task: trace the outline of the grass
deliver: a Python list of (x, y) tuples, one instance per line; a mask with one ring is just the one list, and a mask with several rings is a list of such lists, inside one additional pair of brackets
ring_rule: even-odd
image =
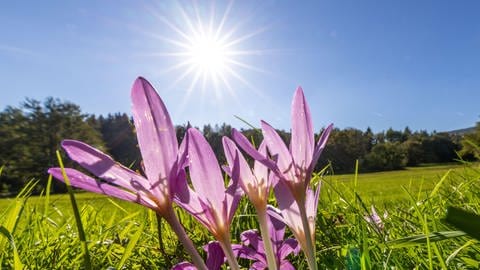
[[(445, 166), (426, 166), (399, 171), (353, 175), (331, 175), (324, 176), (316, 230), (317, 260), (320, 269), (435, 269), (443, 268), (460, 269), (476, 268), (480, 266), (480, 248), (477, 242), (443, 223), (447, 206), (456, 206), (480, 214), (480, 170), (477, 165), (450, 164)], [(90, 193), (78, 192), (75, 197), (87, 241), (88, 251), (93, 269), (166, 269), (188, 258), (165, 222), (160, 223), (161, 235), (159, 242), (156, 217), (153, 212), (137, 205)], [(23, 193), (16, 198), (0, 200), (0, 267), (8, 269), (68, 269), (85, 268), (85, 258), (68, 194), (33, 196), (28, 195), (32, 186), (26, 187)], [(232, 224), (232, 237), (235, 242), (239, 242), (238, 236), (242, 231), (257, 227), (252, 208), (246, 201), (242, 201)], [(178, 208), (180, 218), (192, 240), (199, 248), (211, 240), (211, 236), (190, 217)], [(364, 218), (370, 211), (371, 205), (375, 205), (380, 215), (387, 214), (381, 226), (368, 223)], [(306, 269), (304, 256), (290, 257), (297, 269)], [(248, 267), (248, 261), (242, 261), (243, 266)]]

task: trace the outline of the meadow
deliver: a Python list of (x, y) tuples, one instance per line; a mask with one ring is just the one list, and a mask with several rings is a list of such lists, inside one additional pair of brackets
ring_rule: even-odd
[[(476, 213), (480, 212), (480, 168), (478, 164), (454, 164), (425, 166), (390, 172), (338, 175), (317, 173), (313, 181), (323, 181), (316, 226), (317, 263), (320, 269), (473, 269), (480, 267), (479, 242), (443, 222), (448, 206), (458, 206)], [(82, 241), (77, 229), (69, 194), (50, 194), (46, 190), (39, 196), (29, 196), (35, 183), (30, 183), (16, 198), (0, 199), (0, 265), (2, 269), (84, 269), (85, 254), (82, 248), (83, 243), (87, 246), (87, 253), (93, 269), (169, 269), (175, 264), (188, 258), (175, 236), (169, 229), (167, 224), (156, 216), (154, 212), (138, 205), (87, 192), (75, 192), (75, 200), (78, 205), (86, 241)], [(245, 230), (258, 227), (252, 206), (244, 199), (238, 209), (233, 221), (232, 232), (233, 242), (239, 242), (238, 235)], [(181, 209), (176, 209), (182, 223), (198, 248), (212, 240), (209, 233)], [(294, 257), (289, 257), (298, 270), (308, 267), (301, 253)], [(381, 223), (368, 222), (373, 205), (382, 219)], [(241, 261), (241, 265), (246, 266), (249, 261)]]

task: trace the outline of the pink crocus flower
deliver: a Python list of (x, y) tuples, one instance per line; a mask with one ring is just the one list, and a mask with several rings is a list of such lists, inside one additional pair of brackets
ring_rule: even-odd
[[(247, 162), (237, 147), (234, 141), (233, 141), (227, 137), (223, 137), (222, 139), (225, 156), (228, 164), (228, 171), (233, 171), (233, 168), (238, 167), (238, 175), (230, 175), (233, 177), (239, 177), (236, 180), (249, 199), (256, 209), (260, 209), (264, 208), (266, 211), (267, 202), (272, 184), (269, 178), (269, 169), (258, 161), (255, 161), (253, 169), (251, 169)], [(261, 155), (267, 156), (266, 144), (263, 141), (260, 145), (258, 150)]]
[[(378, 232), (383, 231), (384, 227), (384, 223), (382, 219), (378, 214), (375, 207), (372, 204), (371, 209), (371, 214), (364, 216), (364, 218), (374, 229), (378, 231)], [(384, 212), (383, 217), (383, 219), (386, 219), (388, 217), (388, 213), (386, 212)]]
[(313, 127), (310, 110), (304, 95), (303, 90), (299, 87), (295, 92), (293, 96), (291, 117), (292, 125), (290, 146), (287, 148), (283, 141), (274, 128), (264, 121), (261, 122), (262, 132), (269, 152), (276, 162), (271, 161), (254, 149), (245, 137), (238, 134), (234, 134), (234, 138), (239, 146), (255, 159), (261, 162), (275, 173), (279, 180), (274, 189), (279, 207), (284, 216), (291, 216), (290, 220), (296, 223), (286, 223), (292, 230), (298, 232), (298, 236), (306, 235), (297, 239), (305, 252), (311, 269), (316, 269), (315, 261), (314, 232), (309, 228), (312, 228), (306, 212), (308, 207), (313, 208), (307, 204), (308, 187), (310, 183), (312, 172), (326, 144), (333, 125), (329, 125), (322, 134), (315, 145)]
[[(258, 161), (255, 161), (253, 169), (251, 169), (247, 162), (233, 141), (227, 137), (223, 137), (222, 139), (225, 155), (229, 166), (226, 171), (238, 171), (238, 174), (231, 174), (231, 178), (239, 178), (234, 180), (238, 181), (241, 187), (253, 205), (256, 211), (261, 233), (263, 239), (270, 239), (269, 221), (267, 213), (267, 204), (273, 180), (276, 179), (269, 171), (267, 167)], [(274, 249), (270, 241), (266, 241), (265, 244), (265, 252), (269, 269), (276, 270), (277, 266)], [(267, 155), (266, 144), (262, 142), (258, 150), (260, 154), (266, 157)]]
[[(275, 262), (278, 269), (287, 270), (295, 269), (294, 267), (286, 258), (289, 254), (294, 253), (296, 256), (300, 250), (297, 240), (290, 238), (284, 240), (285, 230), (285, 225), (283, 221), (279, 219), (280, 215), (274, 208), (268, 209), (268, 224), (270, 239), (267, 241), (271, 242), (275, 256)], [(268, 268), (267, 257), (265, 247), (265, 241), (256, 230), (249, 230), (242, 233), (241, 236), (242, 245), (237, 244), (232, 246), (234, 250), (238, 255), (240, 257), (255, 261), (251, 266), (250, 269), (262, 270)]]
[[(319, 197), (321, 185), (319, 183), (315, 190), (307, 187), (305, 203), (304, 204), (308, 225), (310, 235), (307, 236), (302, 223), (302, 219), (300, 215), (300, 207), (294, 199), (288, 188), (283, 182), (279, 182), (275, 187), (275, 194), (279, 208), (276, 212), (281, 212), (281, 216), (275, 216), (284, 222), (290, 229), (300, 244), (303, 250), (308, 250), (307, 241), (308, 236), (313, 242), (315, 238), (315, 224)], [(276, 211), (271, 214), (275, 215)]]
[[(224, 251), (230, 266), (235, 269), (239, 268), (231, 249), (230, 228), (231, 222), (238, 205), (241, 195), (241, 191), (238, 186), (237, 177), (232, 177), (229, 186), (225, 188), (224, 180), (217, 160), (212, 149), (201, 133), (197, 129), (191, 128), (187, 130), (186, 143), (186, 151), (192, 189), (184, 178), (178, 181), (175, 196), (175, 202), (183, 208), (199, 221), (203, 226), (209, 230), (222, 247)], [(238, 174), (238, 168), (231, 173)]]
[[(184, 177), (183, 168), (179, 166), (178, 145), (174, 128), (167, 110), (160, 97), (148, 81), (141, 77), (134, 82), (131, 93), (133, 114), (137, 137), (144, 164), (146, 177), (139, 174), (127, 168), (116, 162), (109, 156), (97, 149), (82, 142), (73, 140), (64, 140), (61, 145), (70, 158), (92, 174), (103, 180), (101, 182), (75, 169), (65, 167), (64, 171), (72, 186), (89, 191), (106, 195), (128, 201), (138, 203), (154, 210), (168, 222), (176, 233), (198, 267), (202, 269), (207, 268), (177, 218), (172, 208), (173, 184), (180, 179)], [(63, 173), (61, 168), (52, 168), (47, 171), (60, 181), (65, 181)]]

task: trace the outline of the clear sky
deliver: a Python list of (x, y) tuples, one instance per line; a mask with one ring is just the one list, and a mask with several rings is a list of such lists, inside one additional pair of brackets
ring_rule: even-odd
[[(67, 1), (54, 1), (1, 1), (0, 9), (0, 108), (10, 105), (18, 105), (26, 96), (42, 100), (49, 95), (79, 104), (85, 112), (99, 114), (130, 111), (130, 88), (136, 76), (144, 76), (157, 88), (176, 124), (190, 122), (197, 126), (226, 122), (236, 127), (245, 126), (233, 116), (237, 115), (258, 126), (259, 120), (264, 119), (276, 127), (286, 129), (290, 128), (290, 103), (295, 88), (301, 84), (310, 105), (316, 130), (332, 122), (339, 128), (352, 127), (363, 129), (369, 126), (375, 131), (405, 128), (444, 131), (473, 126), (480, 118), (480, 1), (470, 1), (242, 1), (229, 2), (223, 1)], [(207, 53), (208, 61), (197, 53)]]

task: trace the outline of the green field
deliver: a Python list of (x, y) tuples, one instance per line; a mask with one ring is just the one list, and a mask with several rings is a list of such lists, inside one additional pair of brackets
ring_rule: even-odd
[[(480, 208), (480, 187), (478, 181), (480, 173), (477, 165), (450, 164), (438, 166), (425, 166), (398, 171), (352, 175), (324, 175), (317, 227), (317, 261), (321, 269), (357, 269), (403, 267), (410, 269), (414, 267), (436, 269), (444, 267), (455, 269), (460, 268), (473, 268), (479, 266), (478, 249), (476, 242), (467, 237), (459, 237), (437, 242), (435, 238), (425, 238), (417, 243), (409, 242), (409, 237), (415, 235), (427, 235), (432, 232), (455, 230), (442, 222), (447, 205), (456, 205), (478, 212)], [(161, 243), (158, 234), (157, 220), (153, 212), (137, 205), (116, 200), (96, 194), (80, 192), (75, 194), (86, 235), (89, 255), (94, 269), (106, 268), (117, 269), (166, 269), (183, 260), (188, 259), (165, 223), (161, 223)], [(15, 254), (17, 254), (17, 267), (21, 264), (29, 269), (61, 269), (82, 268), (85, 260), (78, 234), (68, 194), (45, 196), (27, 196), (0, 200), (0, 223), (13, 237), (9, 240), (0, 233), (0, 266), (7, 269), (15, 267)], [(251, 206), (244, 200), (239, 208), (233, 222), (232, 237), (236, 242), (241, 231), (257, 227)], [(200, 247), (212, 239), (210, 235), (190, 217), (178, 210), (182, 223), (196, 245)], [(374, 204), (380, 214), (387, 213), (384, 222), (385, 228), (379, 231), (363, 218)], [(298, 269), (304, 269), (304, 257), (291, 257)], [(245, 260), (242, 265), (249, 265)]]

